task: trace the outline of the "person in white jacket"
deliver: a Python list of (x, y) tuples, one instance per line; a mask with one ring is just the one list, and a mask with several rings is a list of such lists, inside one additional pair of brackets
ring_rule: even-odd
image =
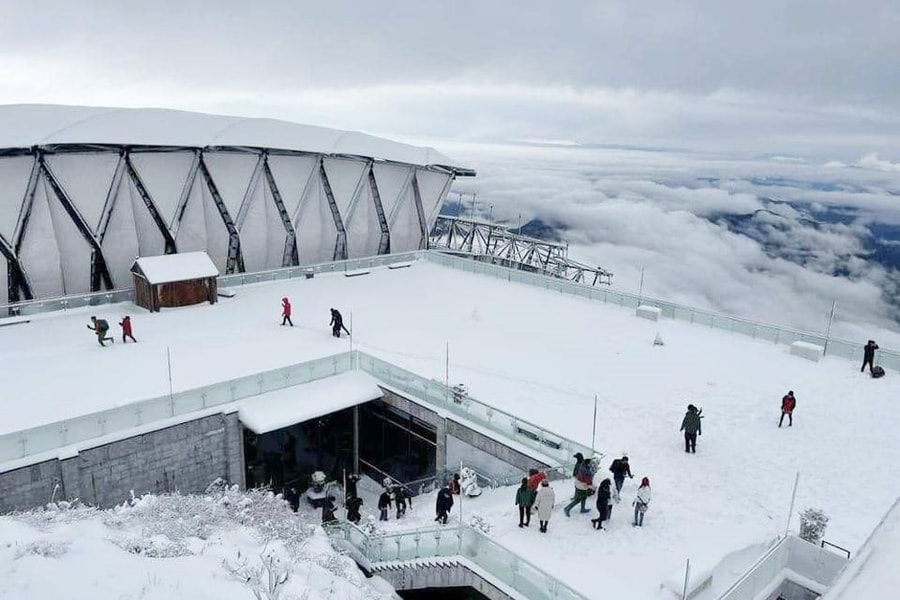
[(533, 507), (537, 512), (540, 526), (539, 531), (546, 533), (551, 514), (552, 509), (555, 503), (555, 493), (553, 488), (549, 484), (548, 480), (544, 479), (537, 491)]
[(634, 517), (633, 526), (642, 526), (643, 524), (644, 515), (651, 499), (651, 491), (649, 477), (643, 477), (641, 484), (637, 492), (635, 500), (633, 501), (634, 509)]

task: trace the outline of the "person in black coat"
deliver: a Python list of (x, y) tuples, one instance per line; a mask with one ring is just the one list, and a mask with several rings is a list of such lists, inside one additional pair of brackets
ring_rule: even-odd
[(454, 503), (453, 496), (447, 484), (437, 493), (436, 504), (436, 516), (435, 521), (439, 522), (442, 524), (447, 524), (448, 520), (448, 513), (452, 508)]
[(596, 504), (599, 515), (597, 518), (591, 520), (594, 528), (599, 530), (603, 529), (602, 522), (608, 520), (609, 516), (609, 511), (612, 494), (611, 489), (611, 481), (607, 478), (600, 483), (597, 494)]
[(392, 501), (391, 495), (389, 490), (385, 489), (379, 497), (378, 504), (378, 508), (380, 512), (379, 521), (388, 521), (388, 510), (390, 509)]
[(352, 496), (347, 499), (345, 505), (347, 509), (347, 520), (355, 524), (359, 524), (361, 517), (360, 509), (363, 503), (362, 499), (356, 496)]
[(875, 341), (870, 339), (864, 347), (864, 360), (861, 367), (860, 372), (865, 370), (866, 365), (868, 365), (870, 370), (870, 374), (872, 373), (874, 366), (874, 359), (875, 351), (880, 348)]
[(613, 478), (615, 487), (614, 498), (617, 503), (620, 499), (620, 494), (624, 481), (625, 477), (633, 478), (628, 457), (627, 454), (623, 453), (623, 457), (613, 460), (610, 469), (614, 476)]
[(349, 334), (346, 328), (344, 327), (341, 313), (335, 308), (330, 308), (331, 316), (331, 320), (330, 324), (332, 328), (332, 333), (335, 338), (340, 338), (341, 332), (342, 329)]
[(408, 490), (403, 485), (398, 485), (393, 487), (393, 492), (396, 508), (396, 518), (399, 519), (406, 514), (407, 505), (411, 506), (411, 496)]

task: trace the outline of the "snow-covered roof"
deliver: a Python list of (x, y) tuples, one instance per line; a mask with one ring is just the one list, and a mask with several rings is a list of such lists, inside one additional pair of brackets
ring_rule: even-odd
[(123, 108), (47, 105), (1, 105), (0, 110), (0, 148), (24, 148), (62, 144), (99, 144), (141, 146), (175, 146), (202, 147), (234, 146), (303, 151), (317, 153), (362, 156), (410, 164), (443, 166), (465, 171), (471, 171), (431, 148), (409, 145), (358, 132), (338, 130), (272, 119), (225, 116), (157, 108)]
[(137, 258), (136, 263), (147, 280), (152, 284), (159, 284), (218, 276), (218, 269), (205, 252), (187, 252), (167, 255)]
[(877, 600), (891, 596), (900, 589), (900, 571), (896, 568), (900, 561), (900, 499), (898, 499), (884, 517), (881, 522), (857, 554), (846, 566), (843, 572), (822, 597), (823, 600)]
[(312, 419), (379, 398), (383, 395), (374, 378), (362, 372), (354, 371), (260, 395), (241, 401), (238, 413), (239, 419), (244, 425), (255, 433), (262, 434)]

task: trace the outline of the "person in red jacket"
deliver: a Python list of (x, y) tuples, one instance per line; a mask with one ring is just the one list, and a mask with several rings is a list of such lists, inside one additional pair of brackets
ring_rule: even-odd
[(792, 390), (782, 398), (782, 414), (779, 423), (779, 427), (781, 427), (783, 422), (784, 416), (787, 415), (789, 419), (789, 427), (792, 426), (792, 413), (796, 405), (796, 399)]
[(136, 339), (133, 337), (132, 330), (132, 326), (130, 316), (126, 315), (123, 319), (119, 324), (122, 329), (122, 340), (123, 344), (126, 343), (126, 338), (130, 338), (134, 342), (136, 343)]
[(293, 324), (291, 320), (291, 306), (290, 302), (287, 297), (282, 298), (282, 302), (283, 314), (282, 312), (283, 319), (281, 325), (289, 324), (293, 328)]

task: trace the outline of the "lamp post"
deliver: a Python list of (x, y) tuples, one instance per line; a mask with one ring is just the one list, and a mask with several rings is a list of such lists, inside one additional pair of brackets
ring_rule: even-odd
[(488, 221), (492, 223), (492, 214), (494, 206), (492, 202), (489, 206), (489, 217)]

